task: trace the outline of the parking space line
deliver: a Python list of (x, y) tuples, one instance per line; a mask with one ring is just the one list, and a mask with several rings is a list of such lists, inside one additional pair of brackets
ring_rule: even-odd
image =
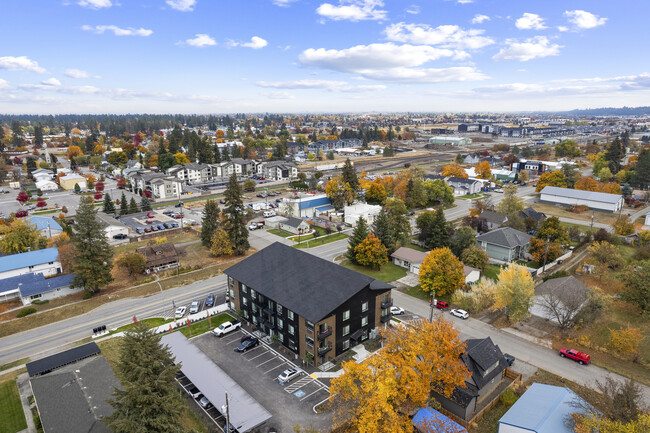
[(271, 369), (266, 371), (266, 372), (263, 373), (266, 374), (280, 367), (283, 367), (285, 363), (286, 362), (282, 362), (282, 363), (275, 367), (271, 368)]
[[(259, 345), (255, 347), (251, 349), (250, 349), (246, 352), (242, 353), (242, 356), (247, 355), (245, 354), (251, 353), (256, 350), (261, 348), (263, 347)], [(250, 361), (253, 358), (244, 358)]]
[(318, 392), (325, 390), (319, 387), (320, 388), (315, 391), (300, 399), (300, 401), (302, 401), (315, 394)]
[(262, 353), (261, 354), (249, 359), (251, 361), (255, 359), (268, 353), (270, 352), (264, 352)]
[(236, 338), (238, 339), (233, 339), (233, 340), (226, 343), (226, 345), (230, 345), (230, 344), (239, 342), (240, 340), (240, 338)]
[(262, 364), (257, 365), (258, 368), (265, 364), (269, 362), (277, 359), (277, 357), (274, 357), (270, 359), (261, 363)]

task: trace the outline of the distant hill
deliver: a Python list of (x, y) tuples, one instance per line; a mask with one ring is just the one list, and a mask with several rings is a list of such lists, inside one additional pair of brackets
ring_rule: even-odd
[(617, 108), (611, 107), (584, 109), (577, 109), (565, 112), (563, 113), (580, 116), (637, 116), (650, 115), (650, 106), (644, 106), (640, 107), (621, 107)]

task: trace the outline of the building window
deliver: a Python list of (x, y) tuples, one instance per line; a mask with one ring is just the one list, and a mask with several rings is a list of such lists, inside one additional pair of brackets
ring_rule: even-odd
[(350, 330), (350, 325), (345, 325), (342, 329), (342, 336), (345, 336), (349, 334)]
[(258, 309), (257, 305), (253, 304), (252, 305), (252, 310), (253, 314), (256, 314), (257, 313)]
[(363, 318), (362, 316), (361, 325), (362, 327), (367, 325), (368, 323), (368, 316), (364, 316)]
[(255, 300), (257, 299), (257, 294), (255, 290), (253, 289), (251, 289), (250, 294), (252, 299)]
[(306, 336), (306, 340), (305, 338), (306, 343), (309, 348), (313, 348), (314, 346), (314, 339), (308, 336)]
[(248, 299), (244, 297), (242, 297), (241, 300), (241, 302), (243, 306), (247, 306), (248, 304)]
[(284, 328), (283, 327), (283, 321), (279, 316), (277, 319), (277, 327), (280, 329)]
[(283, 311), (283, 307), (281, 305), (277, 304), (276, 309), (278, 315), (281, 315)]
[(243, 310), (243, 313), (242, 311), (244, 318), (249, 319), (249, 314), (247, 310)]
[(256, 316), (253, 316), (252, 319), (253, 324), (256, 325), (258, 324), (258, 321)]
[(290, 324), (288, 324), (288, 332), (290, 335), (294, 335), (295, 331), (294, 326)]
[(345, 350), (349, 349), (350, 345), (350, 341), (348, 340), (344, 340), (342, 346), (343, 350)]
[(42, 297), (42, 294), (35, 294), (37, 295), (33, 295), (29, 298), (32, 299), (37, 299)]
[(246, 285), (242, 283), (241, 284), (241, 291), (244, 293), (248, 293), (248, 289)]
[(287, 310), (287, 316), (289, 320), (294, 320), (294, 314), (291, 310)]
[(362, 303), (362, 307), (361, 310), (362, 312), (366, 312), (368, 309), (368, 303), (369, 305), (368, 301), (366, 301)]
[(234, 284), (234, 280), (233, 278), (229, 276), (228, 279), (228, 285), (232, 287)]
[(280, 343), (284, 343), (284, 337), (282, 333), (278, 332), (277, 333), (278, 340)]
[(229, 292), (229, 297), (232, 299), (236, 298), (235, 297), (235, 291), (232, 289), (230, 289)]
[(342, 316), (342, 320), (345, 321), (349, 320), (350, 316), (350, 310), (345, 310), (347, 311), (344, 311)]

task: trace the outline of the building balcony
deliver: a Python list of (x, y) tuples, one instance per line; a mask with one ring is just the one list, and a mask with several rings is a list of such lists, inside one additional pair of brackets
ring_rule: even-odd
[(263, 320), (263, 322), (262, 322), (264, 326), (270, 329), (274, 329), (275, 328), (275, 324), (267, 320)]
[(313, 334), (314, 330), (314, 328), (312, 327), (306, 326), (305, 329), (307, 334)]
[(391, 298), (390, 300), (386, 301), (384, 301), (381, 303), (381, 307), (382, 309), (386, 309), (391, 307), (393, 306), (393, 302)]
[(275, 314), (275, 310), (267, 306), (263, 308), (263, 312), (269, 315), (273, 315)]
[(389, 314), (385, 315), (382, 315), (380, 319), (381, 323), (385, 323), (389, 321), (391, 319), (391, 315)]
[(323, 331), (320, 331), (319, 330), (317, 338), (321, 340), (326, 338), (331, 335), (332, 335), (332, 329), (331, 327), (327, 327), (327, 329)]
[(326, 345), (328, 346), (322, 346), (318, 348), (318, 353), (320, 356), (324, 355), (330, 351), (331, 349), (332, 351), (332, 346), (330, 345)]

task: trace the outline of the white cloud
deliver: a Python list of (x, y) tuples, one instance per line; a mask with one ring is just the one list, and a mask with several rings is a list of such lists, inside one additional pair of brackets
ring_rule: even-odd
[(7, 81), (3, 79), (0, 78), (0, 89), (7, 89), (11, 87)]
[(573, 10), (571, 11), (565, 11), (564, 15), (567, 17), (569, 22), (573, 24), (576, 28), (581, 29), (589, 29), (597, 27), (605, 24), (608, 18), (603, 18), (589, 12), (582, 10)]
[(334, 5), (327, 3), (323, 3), (317, 8), (316, 13), (326, 18), (337, 21), (340, 20), (348, 20), (354, 22), (364, 20), (384, 20), (387, 16), (387, 10), (377, 9), (384, 6), (383, 0), (339, 0), (339, 5)]
[(272, 3), (277, 6), (284, 7), (288, 7), (289, 5), (297, 0), (272, 0)]
[(238, 47), (236, 46), (246, 47), (254, 49), (260, 49), (268, 45), (268, 42), (262, 38), (257, 36), (253, 36), (250, 42), (246, 42), (228, 41), (228, 46), (231, 47)]
[(295, 97), (287, 92), (266, 92), (268, 93), (263, 93), (263, 95), (270, 99), (282, 99), (287, 100), (294, 99)]
[(481, 14), (477, 14), (472, 18), (471, 23), (474, 24), (480, 24), (486, 21), (490, 21), (490, 17), (486, 15)]
[(561, 32), (565, 32), (569, 30), (569, 28), (565, 26), (559, 26), (558, 25), (557, 30)]
[(213, 46), (217, 45), (217, 43), (214, 38), (213, 38), (207, 34), (196, 34), (194, 38), (188, 39), (184, 41), (179, 42), (179, 45), (183, 43), (191, 46), (198, 47)]
[(151, 35), (153, 31), (149, 29), (140, 28), (138, 29), (130, 27), (125, 28), (121, 28), (117, 26), (113, 25), (99, 25), (95, 26), (83, 25), (82, 30), (86, 31), (90, 31), (97, 34), (102, 34), (108, 31), (113, 32), (115, 36), (139, 36), (146, 37)]
[(184, 12), (193, 11), (194, 7), (196, 3), (196, 0), (166, 0), (166, 4), (170, 6), (173, 9)]
[(537, 14), (529, 13), (524, 13), (522, 17), (516, 20), (515, 25), (518, 29), (527, 30), (533, 29), (536, 30), (541, 30), (547, 28), (544, 24), (544, 19)]
[(76, 3), (80, 6), (92, 9), (110, 8), (112, 5), (112, 1), (110, 0), (81, 0)]
[(431, 45), (440, 45), (447, 48), (470, 49), (478, 49), (493, 44), (494, 40), (488, 37), (482, 36), (484, 30), (476, 29), (464, 30), (456, 25), (443, 25), (433, 28), (425, 24), (407, 24), (401, 21), (400, 23), (392, 24), (387, 27), (384, 32), (389, 40), (416, 44)]
[(474, 0), (457, 0), (457, 3), (460, 4), (469, 4), (474, 2)]
[(76, 79), (89, 78), (100, 78), (97, 76), (92, 76), (87, 72), (82, 70), (76, 69), (67, 69), (64, 74), (68, 77)]
[(264, 88), (287, 89), (320, 89), (332, 92), (337, 92), (356, 93), (382, 90), (387, 87), (384, 85), (351, 85), (344, 81), (324, 80), (305, 79), (301, 80), (268, 82), (266, 81), (259, 81), (255, 84)]
[(56, 87), (61, 86), (61, 82), (57, 79), (53, 77), (42, 81), (43, 86), (44, 85)]
[(465, 81), (475, 81), (487, 79), (488, 77), (473, 67), (426, 68), (409, 68), (399, 67), (383, 70), (366, 71), (362, 74), (368, 78), (383, 81), (389, 81), (419, 83), (460, 82)]
[(410, 14), (416, 15), (420, 13), (420, 6), (418, 5), (413, 4), (411, 5), (404, 11)]
[(310, 48), (302, 52), (299, 57), (300, 62), (307, 66), (317, 67), (345, 72), (356, 72), (375, 69), (388, 69), (396, 67), (409, 67), (418, 66), (430, 61), (445, 57), (452, 57), (456, 53), (452, 50), (422, 45), (397, 45), (393, 43), (377, 43), (368, 45), (358, 45), (350, 48), (339, 50), (321, 48), (317, 49)]
[(521, 43), (515, 39), (506, 39), (507, 47), (501, 49), (497, 54), (493, 56), (493, 60), (512, 60), (527, 61), (538, 58), (558, 55), (562, 46), (555, 44), (551, 44), (548, 38), (543, 36), (536, 37), (527, 39)]
[(13, 71), (17, 71), (21, 70), (34, 72), (39, 73), (45, 73), (47, 72), (44, 68), (40, 67), (36, 61), (30, 59), (25, 56), (14, 57), (12, 56), (5, 56), (0, 58), (0, 69), (3, 69)]

